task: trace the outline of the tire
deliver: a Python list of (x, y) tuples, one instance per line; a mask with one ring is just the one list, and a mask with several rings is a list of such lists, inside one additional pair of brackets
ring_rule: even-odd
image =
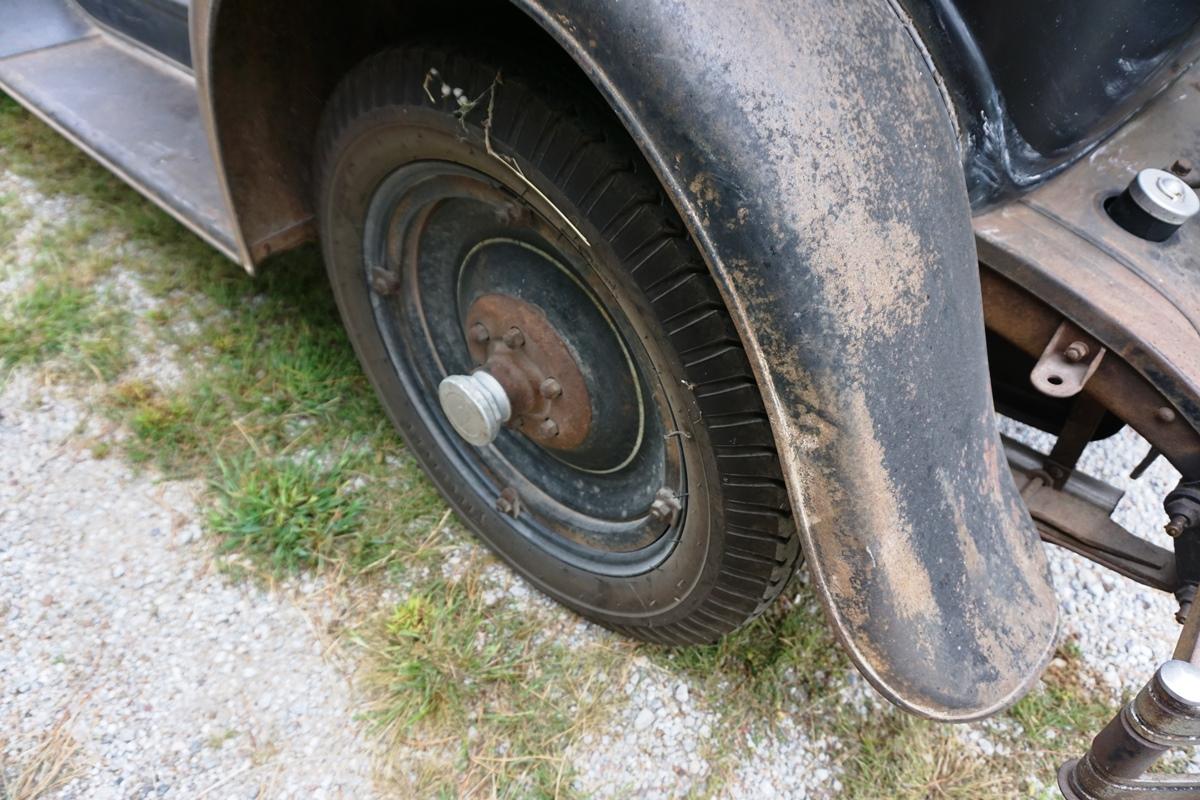
[[(776, 598), (796, 568), (801, 553), (767, 416), (740, 340), (702, 259), (658, 183), (623, 129), (579, 87), (539, 77), (537, 70), (436, 46), (412, 46), (372, 56), (343, 80), (324, 112), (315, 167), (319, 229), (331, 285), (353, 345), (387, 412), (430, 477), (463, 520), (508, 563), (546, 594), (600, 624), (640, 639), (667, 644), (711, 643), (757, 616)], [(437, 385), (449, 372), (468, 374), (485, 359), (520, 356), (489, 333), (465, 326), (488, 297), (499, 297), (504, 313), (531, 313), (554, 328), (536, 341), (565, 344), (587, 392), (546, 402), (592, 417), (581, 445), (506, 428), (490, 446), (475, 448), (456, 436), (437, 400)], [(512, 424), (546, 425), (532, 411)]]

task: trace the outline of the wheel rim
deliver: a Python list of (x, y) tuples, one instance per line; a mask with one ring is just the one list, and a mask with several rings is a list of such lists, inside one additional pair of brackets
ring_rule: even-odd
[[(576, 567), (603, 574), (628, 575), (649, 571), (667, 557), (677, 541), (686, 515), (685, 441), (655, 369), (644, 319), (596, 249), (575, 247), (576, 229), (551, 207), (543, 212), (523, 200), (510, 175), (490, 175), (450, 162), (422, 161), (397, 169), (380, 184), (370, 202), (363, 235), (363, 277), (371, 291), (371, 310), (395, 371), (442, 454), (477, 500), (500, 509), (500, 518), (530, 545)], [(457, 434), (438, 402), (438, 385), (449, 375), (464, 375), (518, 352), (526, 374), (555, 378), (558, 394), (546, 390), (532, 402), (536, 409), (513, 419), (488, 446), (474, 447)], [(513, 348), (496, 341), (515, 326), (531, 339)]]

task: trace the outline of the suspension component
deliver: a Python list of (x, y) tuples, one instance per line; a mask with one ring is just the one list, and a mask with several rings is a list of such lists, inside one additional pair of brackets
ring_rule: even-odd
[(1168, 776), (1142, 777), (1165, 751), (1175, 747), (1193, 747), (1200, 743), (1200, 669), (1190, 662), (1172, 659), (1163, 664), (1147, 684), (1095, 738), (1087, 754), (1081, 759), (1064, 764), (1059, 772), (1059, 788), (1068, 800), (1133, 800), (1171, 797), (1177, 800), (1200, 800), (1200, 776)]

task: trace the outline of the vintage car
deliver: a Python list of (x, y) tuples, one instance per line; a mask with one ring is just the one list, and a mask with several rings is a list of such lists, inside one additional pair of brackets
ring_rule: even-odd
[[(874, 687), (904, 709), (941, 721), (973, 720), (1006, 708), (1036, 681), (1056, 646), (1057, 609), (1041, 541), (1051, 541), (1178, 598), (1183, 629), (1176, 653), (1058, 780), (1068, 798), (1200, 797), (1195, 780), (1143, 775), (1166, 748), (1200, 741), (1200, 614), (1189, 612), (1200, 577), (1200, 228), (1193, 159), (1200, 158), (1200, 70), (1191, 71), (1200, 23), (1197, 0), (1010, 0), (657, 0), (444, 0), (440, 2), (276, 0), (0, 0), (0, 87), (248, 271), (277, 253), (317, 239), (354, 348), (401, 434), (460, 517), (533, 585), (580, 613), (631, 636), (669, 645), (710, 642), (745, 624), (775, 599), (803, 557), (839, 640)], [(1075, 469), (1084, 446), (1130, 425), (1150, 444), (1144, 465), (1166, 458), (1184, 477), (1163, 502), (1173, 551), (1136, 537), (1109, 519), (1121, 492)], [(996, 411), (1058, 436), (1051, 453), (1040, 453), (999, 436)]]

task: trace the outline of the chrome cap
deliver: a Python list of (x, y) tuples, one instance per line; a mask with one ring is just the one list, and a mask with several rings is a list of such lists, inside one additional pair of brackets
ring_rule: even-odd
[(439, 401), (442, 409), (455, 431), (473, 446), (482, 447), (492, 443), (498, 435), (501, 427), (511, 417), (511, 405), (508, 397), (500, 383), (488, 372), (481, 370), (469, 375), (451, 375), (442, 380), (438, 389)]
[(1179, 177), (1161, 169), (1148, 168), (1140, 171), (1129, 187), (1130, 195), (1136, 204), (1149, 215), (1160, 221), (1174, 225), (1181, 225), (1200, 211), (1200, 200), (1193, 189)]
[(1163, 688), (1176, 700), (1186, 705), (1193, 706), (1200, 706), (1200, 669), (1191, 663), (1179, 660), (1170, 660), (1161, 665), (1158, 672), (1158, 679)]

